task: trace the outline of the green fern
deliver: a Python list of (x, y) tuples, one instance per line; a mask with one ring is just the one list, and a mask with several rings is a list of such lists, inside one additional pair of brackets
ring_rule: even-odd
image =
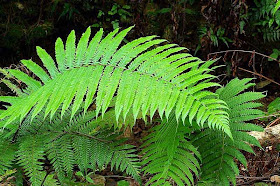
[[(11, 163), (17, 159), (16, 163), (23, 168), (33, 185), (40, 185), (45, 180), (45, 185), (54, 181), (49, 174), (44, 180), (45, 175), (43, 167), (43, 163), (46, 157), (51, 163), (60, 182), (64, 183), (67, 179), (71, 179), (73, 175), (74, 166), (78, 166), (81, 171), (86, 172), (90, 169), (94, 171), (97, 169), (102, 169), (110, 164), (112, 168), (118, 169), (132, 176), (139, 182), (141, 182), (139, 175), (139, 160), (135, 152), (135, 146), (124, 144), (125, 140), (120, 138), (118, 134), (113, 134), (110, 122), (106, 128), (106, 121), (101, 129), (96, 121), (100, 121), (100, 119), (95, 119), (95, 112), (88, 112), (84, 115), (80, 109), (71, 122), (68, 121), (72, 117), (70, 108), (65, 113), (63, 120), (60, 119), (60, 113), (55, 114), (51, 123), (48, 116), (44, 121), (44, 115), (39, 114), (31, 121), (32, 112), (27, 116), (26, 120), (22, 122), (18, 132), (12, 138), (9, 134), (6, 141), (4, 141), (7, 148), (3, 147), (6, 153), (0, 153), (1, 164), (0, 173), (12, 167)], [(18, 144), (18, 148), (9, 146), (12, 140), (16, 140), (16, 144)], [(105, 113), (104, 118), (111, 118), (111, 111)], [(3, 134), (10, 133), (6, 128)], [(16, 152), (17, 158), (13, 156)]]
[(6, 140), (2, 138), (1, 133), (0, 135), (0, 140), (1, 138), (0, 145), (0, 157), (1, 155), (0, 162), (0, 175), (4, 175), (7, 170), (11, 170), (9, 169), (12, 167), (13, 161), (15, 157), (16, 148), (17, 148), (15, 144), (11, 144)]
[(263, 32), (263, 38), (265, 42), (275, 42), (280, 40), (280, 31), (276, 28), (271, 27), (271, 28), (266, 29), (262, 29), (261, 32), (262, 34)]
[[(195, 117), (204, 118), (198, 122), (202, 126), (206, 121), (210, 127), (220, 129), (231, 135), (228, 125), (227, 105), (213, 93), (203, 90), (220, 84), (208, 81), (216, 77), (208, 73), (212, 70), (208, 67), (216, 61), (205, 62), (187, 53), (179, 53), (186, 49), (172, 44), (166, 44), (155, 48), (153, 47), (166, 41), (153, 36), (143, 37), (130, 42), (119, 48), (119, 46), (123, 39), (132, 28), (132, 26), (120, 32), (115, 30), (102, 39), (103, 31), (102, 29), (89, 41), (91, 31), (89, 27), (77, 43), (74, 30), (69, 34), (65, 46), (60, 38), (56, 41), (55, 48), (56, 61), (43, 49), (37, 46), (37, 52), (47, 72), (30, 60), (22, 60), (22, 64), (39, 78), (33, 78), (19, 70), (10, 69), (5, 71), (7, 81), (12, 77), (26, 84), (26, 88), (18, 93), (17, 99), (1, 97), (0, 100), (5, 100), (13, 105), (0, 115), (0, 119), (5, 121), (2, 127), (7, 127), (14, 121), (22, 122), (32, 110), (31, 121), (45, 108), (44, 117), (50, 116), (51, 120), (61, 105), (61, 118), (71, 105), (71, 120), (81, 106), (85, 113), (93, 102), (96, 104), (96, 115), (100, 114), (104, 115), (115, 95), (115, 116), (117, 122), (121, 114), (125, 121), (129, 112), (133, 113), (134, 121), (141, 111), (144, 120), (148, 114), (152, 118), (157, 109), (162, 118), (164, 113), (168, 119), (171, 110), (175, 109), (176, 119), (184, 121), (189, 114), (190, 124)], [(212, 99), (206, 99), (207, 95)]]
[(243, 150), (254, 154), (253, 150), (249, 144), (261, 147), (258, 141), (247, 133), (249, 131), (263, 131), (262, 127), (252, 124), (247, 122), (263, 115), (263, 112), (257, 109), (261, 104), (254, 101), (264, 97), (263, 93), (251, 92), (240, 93), (255, 84), (249, 83), (251, 79), (242, 79), (244, 80), (234, 79), (224, 87), (217, 90), (216, 92), (220, 97), (223, 100), (227, 103), (229, 107), (230, 127), (232, 132), (233, 140), (223, 133), (219, 131), (214, 131), (210, 129), (207, 129), (195, 135), (193, 139), (193, 144), (198, 147), (198, 151), (201, 153), (202, 159), (202, 170), (201, 180), (216, 185), (230, 185), (230, 182), (235, 185), (237, 181), (235, 177), (239, 174), (239, 170), (236, 164), (235, 159), (242, 163), (247, 168), (247, 162), (245, 156), (239, 151)]
[(22, 139), (17, 152), (18, 156), (18, 164), (22, 166), (24, 169), (26, 173), (26, 175), (30, 177), (30, 180), (32, 184), (36, 185), (40, 185), (42, 181), (40, 178), (40, 172), (43, 171), (43, 162), (39, 160), (44, 160), (44, 154), (45, 150), (44, 145), (43, 136), (39, 136), (37, 135), (35, 136), (31, 135), (25, 138)]
[[(102, 29), (90, 40), (91, 29), (87, 29), (77, 43), (74, 30), (69, 35), (65, 44), (59, 37), (55, 44), (55, 61), (43, 48), (37, 47), (37, 52), (44, 65), (44, 69), (30, 60), (22, 60), (22, 64), (28, 68), (36, 77), (32, 78), (22, 71), (13, 69), (1, 69), (0, 71), (5, 77), (2, 81), (18, 96), (1, 96), (0, 100), (11, 104), (8, 109), (0, 112), (0, 125), (2, 129), (0, 145), (1, 149), (0, 160), (0, 173), (12, 168), (17, 164), (22, 167), (33, 185), (57, 185), (53, 172), (61, 184), (72, 183), (74, 168), (86, 174), (89, 170), (94, 171), (103, 169), (109, 165), (131, 176), (141, 183), (139, 162), (135, 147), (127, 144), (121, 135), (123, 130), (127, 127), (133, 127), (136, 119), (141, 118), (145, 120), (148, 115), (152, 118), (157, 111), (164, 122), (154, 127), (143, 143), (143, 173), (152, 177), (146, 184), (157, 185), (194, 185), (201, 176), (201, 181), (224, 185), (231, 183), (235, 184), (235, 176), (239, 171), (234, 159), (238, 159), (246, 167), (246, 160), (240, 150), (254, 153), (249, 144), (260, 146), (257, 140), (245, 132), (254, 130), (261, 131), (261, 127), (246, 122), (264, 114), (257, 109), (261, 104), (252, 102), (263, 97), (261, 93), (250, 92), (240, 93), (254, 84), (248, 79), (240, 80), (236, 79), (213, 93), (206, 89), (220, 85), (210, 81), (216, 77), (209, 73), (217, 67), (209, 68), (215, 61), (203, 61), (186, 53), (181, 53), (185, 48), (172, 44), (162, 44), (165, 40), (150, 36), (137, 39), (119, 47), (123, 39), (132, 28), (131, 27), (120, 32), (117, 28), (102, 40), (103, 30)], [(46, 172), (43, 167), (45, 162), (50, 162), (52, 166), (51, 172)], [(15, 82), (24, 82), (24, 88), (18, 88)]]
[(140, 183), (142, 182), (141, 179), (141, 177), (139, 175), (140, 165), (138, 157), (136, 154), (136, 149), (131, 145), (124, 145), (122, 146), (116, 147), (112, 157), (111, 164), (112, 170), (114, 166), (117, 170), (119, 170), (123, 172), (125, 171), (128, 174), (133, 176), (133, 178)]
[(160, 125), (153, 128), (150, 135), (147, 136), (144, 145), (143, 143), (144, 150), (141, 152), (144, 154), (143, 159), (144, 168), (142, 169), (146, 175), (148, 173), (153, 174), (153, 176), (147, 183), (147, 185), (171, 185), (172, 180), (179, 186), (190, 185), (194, 184), (193, 172), (198, 177), (200, 168), (199, 162), (196, 158), (200, 159), (200, 154), (193, 145), (189, 141), (185, 139), (185, 134), (186, 134), (192, 131), (181, 123), (183, 122), (177, 123), (174, 114), (172, 114), (168, 121), (164, 120)]

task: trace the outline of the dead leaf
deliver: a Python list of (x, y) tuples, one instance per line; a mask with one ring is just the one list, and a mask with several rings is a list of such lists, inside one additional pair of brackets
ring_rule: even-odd
[(272, 176), (271, 175), (270, 181), (273, 182), (280, 183), (280, 176), (276, 175)]

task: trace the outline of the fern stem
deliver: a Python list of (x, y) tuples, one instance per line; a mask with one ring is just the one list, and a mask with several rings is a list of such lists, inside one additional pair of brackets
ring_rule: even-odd
[(42, 181), (41, 186), (44, 186), (44, 181), (45, 183), (46, 179), (50, 173), (51, 172), (47, 172), (43, 180)]
[[(95, 65), (95, 66), (99, 65), (100, 66), (109, 67), (107, 66), (112, 67), (118, 69), (122, 69), (126, 71), (130, 71), (134, 73), (138, 73), (140, 75), (146, 75), (151, 77), (155, 77), (159, 79), (157, 80), (161, 80), (168, 83), (172, 83), (176, 88), (177, 84), (173, 83), (172, 82), (161, 78), (156, 76), (157, 75), (153, 74), (142, 72), (136, 70), (132, 70), (127, 68), (121, 67), (115, 65), (105, 64), (97, 63), (95, 64), (91, 64), (82, 66), (83, 67), (93, 66)], [(81, 66), (80, 66), (78, 67), (73, 67), (76, 68), (81, 68)]]
[[(57, 140), (57, 139), (62, 137), (63, 136), (67, 134), (74, 135), (82, 136), (85, 137), (96, 140), (100, 141), (101, 142), (110, 143), (113, 141), (110, 141), (102, 139), (86, 134), (76, 131), (70, 131), (72, 132), (64, 131), (63, 133), (59, 135), (55, 138), (52, 140), (52, 142)], [(59, 131), (51, 131), (57, 133), (62, 133)]]
[(103, 142), (107, 143), (111, 143), (112, 141), (102, 139), (86, 134), (82, 133), (75, 131), (76, 132), (72, 132), (68, 133), (71, 134), (87, 137), (88, 138), (97, 140)]

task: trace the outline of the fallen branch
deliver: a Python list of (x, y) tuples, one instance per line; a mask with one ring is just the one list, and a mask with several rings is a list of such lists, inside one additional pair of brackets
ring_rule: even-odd
[(280, 61), (274, 58), (258, 52), (252, 51), (238, 50), (225, 50), (227, 51), (222, 51), (210, 53), (209, 52), (208, 57), (209, 59), (209, 55), (213, 55), (218, 54), (232, 52), (237, 52), (248, 53), (255, 54), (268, 58), (278, 62), (279, 64), (280, 62)]
[(277, 82), (265, 76), (263, 76), (263, 75), (256, 72), (254, 72), (244, 69), (240, 67), (238, 67), (238, 69), (252, 74), (256, 75), (265, 79), (271, 82), (280, 86), (280, 83)]

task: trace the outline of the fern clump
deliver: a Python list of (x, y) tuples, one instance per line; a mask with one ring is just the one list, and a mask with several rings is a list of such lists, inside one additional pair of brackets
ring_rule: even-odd
[[(254, 152), (248, 144), (259, 145), (255, 138), (248, 135), (245, 131), (260, 130), (262, 128), (246, 122), (260, 116), (262, 112), (257, 109), (261, 104), (252, 102), (262, 97), (262, 94), (252, 92), (240, 93), (252, 85), (249, 79), (231, 81), (228, 85), (219, 89), (214, 93), (207, 89), (221, 85), (211, 81), (216, 77), (209, 73), (218, 66), (211, 67), (215, 60), (203, 61), (184, 52), (185, 48), (172, 44), (165, 44), (165, 40), (152, 36), (143, 37), (119, 46), (132, 27), (120, 31), (116, 29), (102, 39), (103, 32), (102, 28), (90, 39), (91, 29), (88, 29), (76, 43), (75, 31), (71, 31), (64, 45), (62, 39), (58, 38), (55, 44), (55, 58), (51, 57), (44, 49), (37, 47), (37, 52), (44, 67), (40, 66), (31, 60), (21, 60), (22, 64), (35, 76), (30, 76), (21, 70), (13, 69), (0, 69), (4, 76), (2, 80), (17, 96), (1, 96), (0, 101), (8, 103), (7, 110), (0, 110), (0, 126), (2, 130), (0, 134), (0, 174), (4, 174), (7, 170), (20, 167), (32, 185), (54, 185), (71, 183), (75, 184), (74, 171), (81, 171), (82, 176), (110, 167), (132, 177), (141, 184), (141, 173), (151, 178), (146, 185), (170, 185), (174, 182), (178, 185), (194, 185), (200, 180), (208, 182), (225, 184), (235, 183), (235, 177), (238, 173), (238, 169), (235, 163), (235, 158), (246, 166), (246, 160), (240, 151)], [(152, 119), (157, 111), (162, 123), (152, 128), (150, 134), (144, 138), (144, 143), (139, 149), (129, 144), (123, 136), (126, 127), (132, 128), (136, 120), (141, 118), (146, 121), (148, 116)], [(25, 85), (19, 88), (16, 82), (21, 82)], [(142, 163), (137, 153), (141, 151)]]

